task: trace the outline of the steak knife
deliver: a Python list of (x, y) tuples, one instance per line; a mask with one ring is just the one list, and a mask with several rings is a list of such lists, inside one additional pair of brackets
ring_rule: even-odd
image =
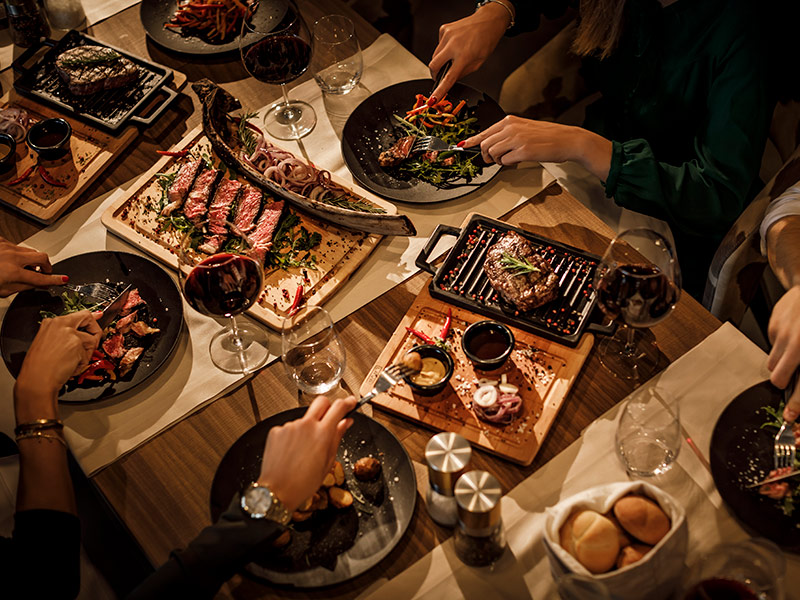
[(102, 315), (96, 320), (101, 329), (104, 329), (113, 322), (122, 310), (126, 303), (132, 288), (130, 283), (103, 311)]
[(800, 473), (800, 469), (795, 469), (788, 473), (771, 477), (769, 477), (762, 481), (754, 484), (747, 485), (746, 488), (750, 489), (751, 488), (759, 487), (766, 484), (775, 482), (779, 481), (796, 476)]

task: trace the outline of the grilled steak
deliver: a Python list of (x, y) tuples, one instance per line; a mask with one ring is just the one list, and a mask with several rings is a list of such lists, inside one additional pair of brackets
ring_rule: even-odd
[(250, 235), (250, 239), (253, 245), (249, 252), (250, 256), (262, 263), (265, 259), (266, 253), (272, 246), (272, 238), (279, 221), (284, 205), (284, 200), (280, 200), (267, 205), (260, 216), (254, 232)]
[(242, 184), (236, 180), (224, 179), (217, 188), (208, 210), (209, 226), (209, 231), (203, 244), (199, 247), (200, 251), (212, 254), (217, 252), (228, 235), (228, 216)]
[(56, 71), (67, 86), (70, 92), (76, 95), (87, 95), (106, 90), (122, 87), (136, 82), (139, 77), (139, 68), (132, 62), (111, 48), (89, 45), (75, 47), (66, 51), (57, 57), (55, 64)]
[(395, 166), (404, 160), (410, 155), (412, 147), (416, 138), (415, 136), (407, 136), (400, 139), (390, 148), (379, 155), (378, 162), (380, 166), (385, 167)]
[(257, 188), (244, 184), (235, 213), (234, 218), (234, 225), (240, 233), (245, 234), (251, 231), (255, 226), (256, 219), (259, 213), (263, 194)]
[(162, 209), (161, 214), (167, 216), (182, 206), (184, 201), (196, 178), (198, 172), (203, 161), (201, 159), (183, 164), (180, 169), (168, 191), (168, 197), (169, 203)]
[(185, 203), (183, 209), (184, 214), (195, 227), (200, 228), (204, 223), (207, 212), (207, 206), (218, 177), (221, 172), (213, 168), (204, 171), (197, 177)]
[[(514, 231), (505, 234), (499, 241), (489, 248), (484, 264), (484, 270), (493, 288), (508, 302), (514, 305), (521, 311), (527, 311), (542, 305), (558, 297), (558, 277), (545, 257), (535, 251), (528, 241)], [(520, 261), (520, 265), (514, 266), (510, 259)]]

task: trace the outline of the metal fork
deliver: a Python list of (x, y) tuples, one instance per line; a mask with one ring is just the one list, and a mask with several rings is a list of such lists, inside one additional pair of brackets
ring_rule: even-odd
[(73, 292), (79, 295), (83, 298), (88, 298), (102, 305), (109, 303), (117, 297), (118, 293), (116, 289), (106, 284), (100, 283), (91, 283), (78, 285), (67, 283), (59, 286), (55, 286), (48, 288), (49, 293), (54, 296), (60, 296), (65, 290)]
[(355, 408), (348, 413), (345, 417), (351, 417), (355, 413), (365, 404), (379, 394), (387, 391), (402, 379), (415, 373), (416, 371), (404, 364), (399, 363), (388, 366), (381, 371), (375, 385), (369, 393), (360, 398)]
[(468, 148), (459, 147), (455, 145), (448, 144), (438, 137), (434, 136), (418, 136), (413, 143), (411, 150), (412, 153), (423, 153), (433, 151), (456, 151), (472, 153), (480, 153), (480, 146), (476, 146)]
[[(774, 461), (775, 469), (786, 467), (794, 467), (796, 452), (795, 438), (793, 431), (792, 424), (784, 420), (778, 433), (775, 438), (774, 447)], [(789, 383), (784, 390), (784, 404), (788, 402), (792, 394), (794, 386), (792, 385), (794, 378), (793, 376)]]

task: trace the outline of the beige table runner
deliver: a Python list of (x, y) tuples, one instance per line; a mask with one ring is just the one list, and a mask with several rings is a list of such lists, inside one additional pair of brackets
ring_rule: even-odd
[[(614, 436), (620, 403), (589, 426), (577, 441), (513, 489), (503, 500), (502, 512), (510, 551), (492, 568), (472, 568), (461, 563), (454, 553), (451, 537), (391, 581), (378, 582), (360, 596), (377, 600), (424, 598), (439, 600), (462, 598), (484, 599), (488, 598), (541, 599), (557, 597), (542, 541), (546, 508), (573, 494), (594, 486), (628, 479), (614, 451)], [(679, 399), (682, 423), (686, 434), (691, 437), (707, 459), (714, 423), (726, 405), (742, 391), (766, 379), (765, 354), (731, 324), (725, 325), (633, 394), (645, 393), (654, 388), (661, 395)], [(722, 541), (738, 541), (748, 536), (724, 506), (707, 468), (685, 441), (675, 465), (669, 473), (652, 481), (676, 498), (686, 511), (690, 536), (687, 563), (692, 564), (700, 554)], [(800, 558), (787, 553), (787, 598), (797, 598), (797, 593), (790, 588), (800, 572)], [(581, 399), (570, 397), (563, 409), (567, 411)], [(427, 485), (427, 475), (423, 472), (423, 480)]]

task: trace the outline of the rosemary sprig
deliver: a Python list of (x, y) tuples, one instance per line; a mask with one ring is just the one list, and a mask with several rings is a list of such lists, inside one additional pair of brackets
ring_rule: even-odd
[(156, 173), (157, 180), (162, 191), (162, 194), (158, 211), (162, 210), (168, 202), (168, 190), (172, 185), (179, 171), (176, 170), (168, 173)]
[(254, 132), (251, 128), (247, 126), (247, 122), (251, 119), (258, 117), (258, 112), (247, 112), (241, 116), (238, 125), (238, 137), (248, 155), (251, 155), (255, 150), (257, 144), (257, 140)]
[(337, 197), (320, 199), (321, 202), (337, 207), (350, 210), (369, 213), (376, 213), (381, 214), (387, 212), (383, 208), (371, 204), (365, 201), (343, 195)]
[(75, 67), (92, 65), (119, 60), (122, 56), (113, 50), (109, 49), (105, 49), (86, 56), (71, 57), (69, 56), (61, 59), (60, 64), (64, 66)]
[(502, 256), (499, 263), (502, 268), (506, 270), (513, 271), (512, 276), (518, 276), (536, 272), (540, 272), (540, 269), (532, 264), (525, 257), (517, 258), (507, 252), (503, 252)]

